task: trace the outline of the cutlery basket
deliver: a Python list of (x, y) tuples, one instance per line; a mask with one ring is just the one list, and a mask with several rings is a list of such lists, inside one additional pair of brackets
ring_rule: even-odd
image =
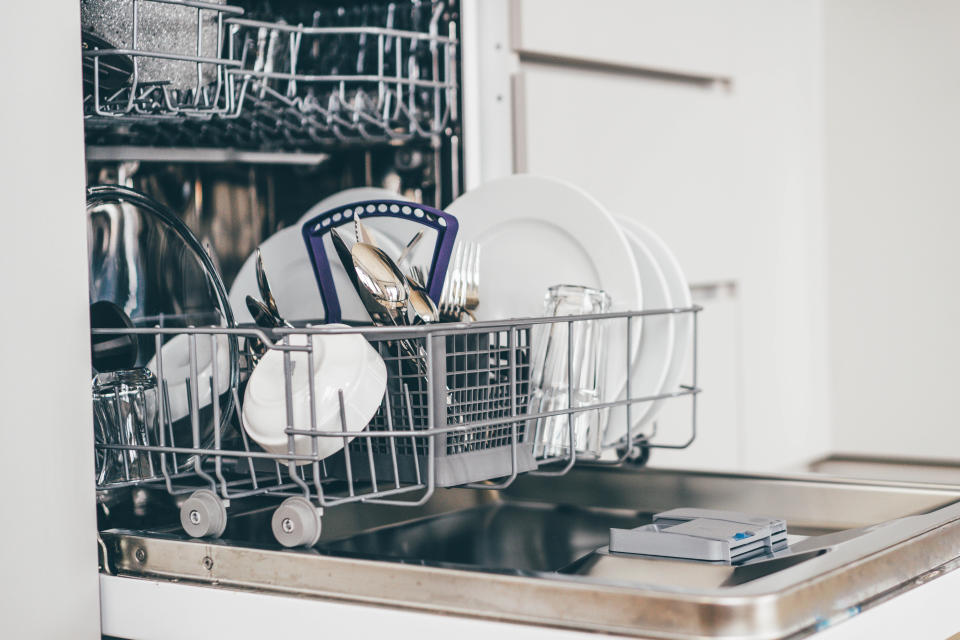
[[(528, 327), (515, 330), (473, 330), (406, 341), (412, 349), (404, 349), (395, 341), (379, 341), (376, 345), (387, 366), (388, 376), (386, 399), (366, 430), (372, 433), (400, 428), (410, 430), (411, 437), (386, 436), (357, 439), (327, 464), (332, 476), (346, 480), (372, 482), (387, 480), (420, 484), (432, 462), (436, 486), (449, 487), (507, 476), (535, 469), (532, 438), (524, 420), (504, 422), (510, 416), (525, 416), (529, 394), (530, 352), (530, 331)], [(431, 375), (424, 375), (428, 339), (432, 342), (430, 359), (435, 368)], [(433, 436), (416, 435), (419, 431), (449, 429)], [(422, 357), (410, 356), (410, 352), (421, 353)]]

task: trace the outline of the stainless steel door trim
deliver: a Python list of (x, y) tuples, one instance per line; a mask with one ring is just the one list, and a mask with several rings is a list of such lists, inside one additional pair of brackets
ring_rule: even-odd
[(957, 555), (958, 525), (953, 524), (914, 540), (861, 559), (852, 567), (837, 566), (830, 572), (804, 580), (790, 588), (765, 594), (707, 595), (599, 585), (580, 580), (555, 580), (330, 557), (304, 552), (280, 552), (112, 533), (104, 534), (108, 542), (119, 544), (118, 572), (197, 581), (221, 585), (470, 616), (568, 628), (668, 638), (736, 637), (741, 638), (779, 638), (796, 633), (875, 597), (908, 585), (934, 567), (942, 566), (944, 555)]
[(503, 495), (506, 500), (541, 500), (586, 507), (597, 506), (655, 513), (679, 506), (728, 509), (787, 518), (790, 528), (803, 527), (845, 529), (867, 526), (913, 514), (935, 510), (951, 502), (960, 501), (960, 486), (911, 482), (891, 482), (807, 474), (763, 474), (706, 472), (675, 470), (613, 468), (578, 466), (570, 475), (560, 478), (521, 477)]
[[(223, 542), (189, 541), (116, 530), (102, 533), (120, 574), (176, 578), (228, 586), (552, 626), (668, 638), (687, 637), (779, 638), (808, 630), (821, 621), (908, 586), (960, 556), (960, 503), (956, 503), (960, 489), (903, 484), (860, 483), (786, 477), (660, 472), (627, 473), (586, 470), (575, 474), (607, 506), (624, 497), (601, 491), (631, 477), (634, 493), (673, 481), (675, 489), (695, 503), (713, 494), (725, 508), (722, 495), (738, 480), (740, 488), (758, 496), (760, 489), (801, 499), (830, 498), (830, 489), (839, 490), (842, 504), (851, 497), (871, 495), (882, 502), (900, 497), (912, 498), (918, 510), (927, 510), (936, 501), (953, 503), (921, 515), (900, 518), (800, 564), (738, 586), (693, 590), (641, 585), (626, 586), (602, 584), (576, 576), (517, 575), (328, 556), (312, 551), (297, 552), (234, 546)], [(521, 483), (516, 494), (534, 494), (534, 483)]]

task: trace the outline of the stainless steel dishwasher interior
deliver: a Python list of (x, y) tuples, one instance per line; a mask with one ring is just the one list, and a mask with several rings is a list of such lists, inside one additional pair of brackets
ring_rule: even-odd
[[(109, 568), (123, 574), (175, 577), (246, 588), (284, 591), (571, 627), (670, 637), (675, 635), (781, 637), (811, 629), (838, 610), (863, 607), (953, 562), (960, 552), (960, 487), (826, 479), (814, 476), (760, 476), (583, 467), (561, 478), (523, 476), (506, 492), (442, 489), (426, 505), (416, 508), (361, 505), (334, 509), (324, 521), (324, 534), (314, 550), (282, 551), (270, 535), (270, 508), (253, 508), (244, 515), (234, 515), (222, 541), (189, 540), (174, 526), (151, 526), (152, 532), (112, 528), (103, 532)], [(786, 518), (793, 555), (736, 567), (658, 558), (616, 558), (592, 552), (607, 542), (609, 527), (632, 527), (649, 521), (652, 513), (680, 506), (735, 510)]]

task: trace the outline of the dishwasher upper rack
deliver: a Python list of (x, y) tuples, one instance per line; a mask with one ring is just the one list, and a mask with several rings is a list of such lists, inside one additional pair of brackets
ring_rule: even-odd
[[(405, 3), (369, 3), (363, 6), (386, 7), (386, 16), (373, 12), (384, 24), (349, 24), (353, 14), (326, 20), (322, 26), (286, 23), (282, 18), (270, 21), (241, 18), (242, 8), (190, 0), (111, 0), (130, 5), (130, 43), (140, 43), (139, 5), (157, 5), (181, 12), (186, 6), (196, 10), (196, 38), (189, 51), (150, 51), (134, 46), (124, 49), (87, 47), (83, 53), (87, 75), (85, 98), (87, 134), (89, 143), (149, 146), (196, 146), (284, 151), (323, 149), (352, 144), (402, 143), (411, 140), (428, 140), (435, 145), (438, 137), (451, 134), (459, 118), (456, 15), (443, 2)], [(188, 90), (176, 89), (166, 82), (140, 82), (138, 66), (157, 59), (196, 63), (196, 85)], [(129, 82), (118, 87), (116, 78), (125, 56), (133, 61)], [(404, 9), (415, 13), (415, 19), (401, 21), (397, 14)], [(204, 40), (216, 40), (214, 57)]]
[(208, 120), (217, 117), (233, 118), (238, 116), (244, 88), (237, 88), (233, 77), (226, 70), (240, 66), (240, 62), (222, 57), (226, 32), (225, 17), (243, 15), (242, 8), (215, 2), (196, 0), (82, 0), (84, 95), (85, 124), (88, 129), (119, 128), (128, 136), (137, 125), (178, 122), (186, 118)]
[[(201, 385), (209, 385), (211, 399), (219, 384), (216, 366), (203, 375), (197, 357), (199, 341), (209, 341), (211, 361), (216, 361), (218, 344), (228, 336), (280, 352), (285, 361), (285, 388), (289, 388), (294, 359), (305, 359), (312, 371), (313, 341), (303, 336), (319, 334), (360, 334), (380, 351), (388, 370), (387, 392), (377, 415), (363, 431), (346, 433), (342, 394), (340, 400), (340, 429), (320, 431), (312, 415), (308, 427), (286, 428), (289, 443), (286, 453), (271, 453), (254, 445), (237, 418), (228, 431), (216, 432), (213, 444), (205, 447), (198, 439), (200, 410), (188, 397), (193, 437), (191, 442), (174, 441), (176, 430), (169, 419), (169, 381), (165, 379), (162, 356), (156, 363), (161, 398), (159, 430), (152, 441), (97, 440), (98, 459), (124, 455), (123, 467), (140, 455), (136, 468), (151, 470), (145, 477), (127, 477), (98, 488), (153, 487), (187, 497), (180, 505), (181, 525), (191, 536), (219, 536), (225, 530), (230, 500), (266, 495), (284, 499), (274, 514), (273, 533), (284, 546), (312, 545), (319, 535), (323, 509), (353, 502), (407, 506), (423, 505), (442, 485), (496, 490), (508, 487), (520, 473), (563, 475), (577, 462), (576, 452), (536, 460), (532, 440), (537, 419), (622, 406), (629, 406), (685, 396), (691, 399), (691, 434), (680, 444), (654, 442), (655, 433), (634, 433), (628, 419), (627, 440), (635, 446), (612, 445), (610, 454), (589, 464), (623, 464), (637, 448), (685, 448), (695, 439), (696, 427), (696, 320), (700, 307), (562, 317), (384, 328), (325, 325), (271, 330), (220, 327), (97, 329), (96, 334), (152, 336), (161, 355), (164, 341), (185, 334), (191, 344), (189, 370), (196, 375), (185, 385), (190, 398), (201, 398)], [(626, 398), (541, 413), (529, 404), (530, 329), (539, 324), (591, 321), (625, 322), (630, 332), (645, 316), (691, 314), (693, 319), (692, 382), (642, 398), (632, 393), (629, 353), (624, 358), (628, 377)], [(317, 452), (321, 439), (344, 441), (342, 450), (326, 458), (303, 453), (295, 439), (308, 438)], [(292, 395), (287, 393), (287, 425), (294, 425)], [(239, 408), (242, 385), (229, 390)], [(219, 424), (219, 402), (212, 402), (213, 419)], [(401, 340), (410, 342), (412, 349), (397, 348)]]

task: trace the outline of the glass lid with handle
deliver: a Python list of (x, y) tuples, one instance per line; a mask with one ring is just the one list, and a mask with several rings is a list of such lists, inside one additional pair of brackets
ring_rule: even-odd
[[(214, 326), (231, 327), (236, 324), (223, 281), (213, 261), (187, 225), (161, 204), (139, 192), (123, 186), (101, 185), (88, 188), (86, 207), (88, 223), (89, 299), (91, 303), (107, 300), (115, 304), (127, 314), (135, 327), (160, 327), (169, 328)], [(168, 430), (178, 446), (191, 446), (190, 415), (190, 335), (165, 335), (159, 364), (154, 335), (140, 335), (136, 365), (154, 371), (166, 391)], [(221, 407), (220, 432), (224, 430), (232, 417), (233, 395), (230, 390), (238, 384), (239, 352), (235, 336), (197, 336), (196, 352), (200, 418), (200, 447), (208, 447), (213, 440), (215, 428), (211, 406), (215, 394)], [(216, 394), (212, 391), (213, 367), (217, 370)]]

